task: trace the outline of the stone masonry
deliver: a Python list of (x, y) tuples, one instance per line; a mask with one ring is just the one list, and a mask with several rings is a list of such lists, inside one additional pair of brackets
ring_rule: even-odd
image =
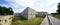
[(31, 19), (36, 17), (36, 16), (40, 17), (44, 17), (48, 15), (48, 12), (38, 12), (34, 10), (29, 7), (27, 7), (24, 11), (19, 14), (14, 15), (17, 16), (21, 16), (26, 19)]
[(28, 19), (35, 18), (36, 17), (35, 13), (36, 14), (35, 10), (32, 9), (28, 7), (21, 13), (22, 17), (25, 17), (23, 18)]
[(15, 16), (11, 15), (5, 15), (3, 16), (4, 15), (0, 16), (0, 25), (10, 25), (12, 21), (12, 18)]

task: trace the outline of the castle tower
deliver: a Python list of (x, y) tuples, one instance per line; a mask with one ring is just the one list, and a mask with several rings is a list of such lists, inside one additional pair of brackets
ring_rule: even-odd
[(34, 10), (29, 7), (28, 7), (21, 13), (24, 18), (27, 19), (31, 19), (36, 17), (36, 13), (35, 10)]

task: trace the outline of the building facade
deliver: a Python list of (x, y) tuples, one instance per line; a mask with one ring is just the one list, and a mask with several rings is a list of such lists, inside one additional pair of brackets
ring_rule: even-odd
[(48, 15), (48, 12), (36, 12), (36, 16), (41, 17), (39, 16), (44, 17)]
[[(17, 15), (17, 16), (21, 16), (25, 19), (30, 19), (34, 18), (38, 16), (39, 17), (44, 17), (48, 15), (48, 12), (38, 12), (34, 10), (29, 7), (27, 7), (24, 11)], [(16, 16), (16, 15), (15, 14), (15, 16)]]
[(36, 17), (36, 15), (34, 14), (36, 14), (35, 10), (32, 9), (28, 7), (21, 13), (22, 17), (24, 17), (26, 19), (31, 19)]

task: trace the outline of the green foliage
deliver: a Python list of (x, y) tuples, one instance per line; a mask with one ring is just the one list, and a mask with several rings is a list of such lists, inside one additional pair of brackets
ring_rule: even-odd
[(60, 2), (58, 5), (58, 10), (57, 11), (59, 15), (60, 13)]
[(58, 19), (60, 19), (60, 14), (57, 14), (53, 15), (52, 13), (52, 16)]
[(12, 15), (13, 13), (13, 11), (11, 7), (8, 8), (3, 6), (4, 7), (0, 6), (0, 15)]
[(41, 17), (34, 18), (29, 20), (21, 20), (21, 18), (19, 17), (15, 17), (13, 20), (13, 21), (11, 25), (40, 25), (41, 21), (42, 23), (43, 18)]
[(56, 18), (60, 19), (60, 4), (59, 2), (57, 12), (59, 13), (52, 13), (51, 15)]
[(58, 13), (50, 13), (53, 15), (58, 15)]

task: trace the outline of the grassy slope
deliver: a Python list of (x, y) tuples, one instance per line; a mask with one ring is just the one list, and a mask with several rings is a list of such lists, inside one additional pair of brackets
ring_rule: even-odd
[(29, 20), (22, 20), (18, 17), (17, 17), (13, 20), (12, 25), (38, 25), (42, 22), (43, 18), (41, 17), (34, 18)]
[(60, 19), (60, 15), (54, 14), (56, 15), (51, 15), (54, 17)]

